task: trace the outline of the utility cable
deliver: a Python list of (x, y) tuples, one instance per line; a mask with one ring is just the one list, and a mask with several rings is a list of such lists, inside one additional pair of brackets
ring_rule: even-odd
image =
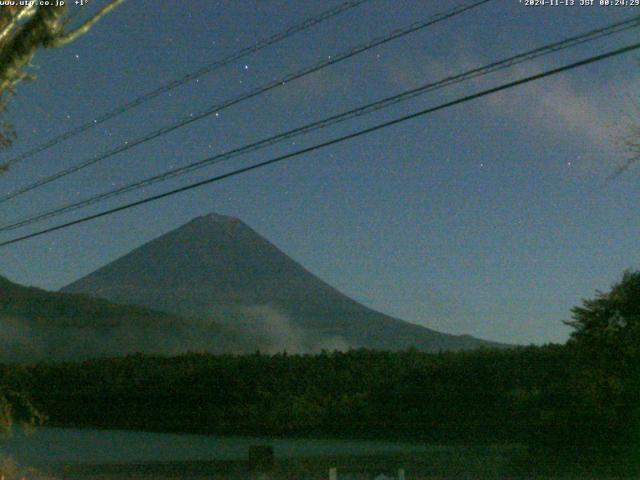
[(388, 35), (359, 46), (335, 56), (331, 56), (310, 67), (305, 68), (295, 73), (290, 74), (245, 93), (227, 100), (220, 104), (216, 104), (200, 112), (191, 114), (174, 123), (132, 140), (127, 141), (115, 148), (43, 178), (6, 194), (0, 196), (0, 203), (4, 202), (100, 162), (113, 156), (157, 138), (207, 117), (216, 114), (225, 109), (257, 96), (318, 71), (388, 42), (425, 28), (460, 14), (492, 0), (480, 0), (471, 4), (456, 7), (446, 12), (437, 14), (425, 21), (415, 23), (403, 29), (393, 31)]
[(442, 110), (499, 92), (583, 66), (605, 60), (640, 48), (640, 43), (636, 43), (576, 62), (529, 76), (469, 95), (429, 108), (410, 114), (349, 134), (261, 162), (222, 174), (178, 188), (104, 211), (8, 240), (0, 243), (0, 247), (16, 243), (106, 216), (138, 206), (149, 203), (219, 181), (255, 170), (358, 137), (438, 111)]
[(331, 116), (223, 153), (137, 181), (113, 190), (55, 208), (12, 223), (0, 225), (0, 232), (12, 230), (51, 218), (142, 188), (242, 155), (262, 149), (295, 137), (361, 116), (438, 89), (488, 74), (571, 47), (640, 26), (640, 15), (633, 19), (616, 23), (534, 49), (499, 61), (430, 83), (336, 115)]
[(233, 62), (283, 40), (295, 34), (308, 29), (322, 22), (360, 5), (370, 0), (350, 0), (303, 21), (256, 43), (251, 46), (242, 49), (202, 67), (177, 79), (167, 83), (132, 100), (102, 115), (91, 121), (78, 126), (51, 139), (3, 163), (3, 167), (9, 167), (17, 163), (52, 147), (111, 119), (140, 106), (161, 95), (221, 68)]

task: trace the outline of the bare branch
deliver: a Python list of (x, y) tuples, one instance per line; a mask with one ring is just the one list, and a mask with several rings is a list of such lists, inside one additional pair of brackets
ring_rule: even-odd
[(23, 69), (32, 59), (38, 48), (47, 46), (52, 39), (61, 34), (60, 18), (64, 15), (66, 8), (49, 7), (37, 9), (35, 14), (9, 41), (0, 51), (0, 94), (12, 86), (23, 78)]
[(125, 1), (123, 0), (113, 0), (82, 25), (76, 29), (68, 33), (53, 38), (48, 46), (56, 48), (66, 45), (77, 39), (80, 36), (86, 33), (103, 17)]
[(4, 27), (0, 33), (0, 43), (7, 38), (7, 37), (14, 29), (18, 24), (22, 20), (30, 17), (34, 14), (36, 10), (35, 3), (30, 4), (23, 8), (14, 15), (8, 24)]
[(633, 125), (629, 127), (628, 126), (626, 134), (622, 136), (622, 146), (631, 153), (631, 156), (622, 164), (617, 167), (610, 175), (606, 177), (605, 182), (611, 181), (622, 175), (634, 165), (640, 161), (640, 125)]

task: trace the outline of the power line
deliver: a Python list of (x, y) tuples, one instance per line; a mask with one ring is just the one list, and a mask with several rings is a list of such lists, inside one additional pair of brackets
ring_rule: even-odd
[(287, 154), (200, 181), (156, 195), (62, 224), (9, 240), (0, 243), (0, 247), (6, 246), (92, 220), (155, 201), (251, 171), (317, 150), (374, 132), (406, 121), (473, 100), (547, 77), (623, 54), (640, 48), (640, 42), (560, 67), (504, 84), (469, 95), (426, 109), (410, 114), (346, 135)]
[(366, 51), (451, 18), (486, 3), (492, 0), (480, 0), (470, 4), (459, 6), (442, 13), (437, 14), (424, 21), (414, 23), (405, 28), (396, 30), (385, 36), (378, 38), (337, 55), (331, 56), (311, 66), (268, 83), (248, 92), (232, 98), (194, 114), (185, 117), (170, 125), (161, 128), (136, 139), (127, 141), (123, 144), (109, 151), (103, 153), (1, 196), (0, 203), (4, 202), (95, 164), (120, 153), (157, 138), (245, 101), (325, 68), (343, 61)]
[(213, 62), (144, 94), (91, 121), (72, 129), (5, 162), (3, 166), (8, 167), (39, 153), (107, 121), (130, 110), (142, 105), (159, 96), (227, 65), (233, 62), (283, 40), (295, 34), (308, 29), (322, 22), (360, 5), (370, 0), (350, 0), (327, 10), (314, 17), (310, 17), (301, 22), (258, 42), (252, 46), (241, 49), (219, 60)]
[(22, 220), (0, 226), (0, 232), (12, 230), (35, 223), (133, 191), (178, 176), (248, 153), (253, 152), (280, 142), (360, 116), (364, 115), (429, 92), (507, 68), (561, 50), (640, 26), (640, 15), (632, 19), (616, 23), (556, 42), (477, 68), (430, 83), (421, 86), (342, 113), (325, 118), (226, 152), (134, 182), (119, 188), (37, 214)]

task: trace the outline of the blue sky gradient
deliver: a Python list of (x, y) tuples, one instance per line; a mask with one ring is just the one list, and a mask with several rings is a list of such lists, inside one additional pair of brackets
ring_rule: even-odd
[[(292, 160), (102, 219), (3, 248), (0, 273), (20, 283), (56, 289), (195, 217), (212, 212), (237, 216), (321, 278), (373, 309), (442, 331), (516, 343), (563, 342), (568, 336), (569, 309), (598, 289), (605, 290), (628, 268), (639, 268), (640, 186), (637, 167), (607, 183), (604, 179), (630, 156), (621, 142), (631, 125), (639, 123), (638, 54), (628, 54), (436, 113)], [(527, 7), (515, 0), (496, 0), (474, 10), (292, 83), (0, 205), (0, 223), (11, 221), (263, 138), (386, 96), (640, 13), (640, 9), (615, 7)], [(66, 48), (39, 52), (33, 61), (38, 80), (21, 85), (7, 113), (19, 134), (16, 144), (0, 156), (5, 160), (158, 86), (279, 31), (340, 2), (303, 0), (291, 1), (130, 0), (107, 17), (88, 34)], [(0, 192), (6, 192), (194, 112), (456, 5), (450, 1), (372, 0), (362, 6), (231, 65), (25, 161), (0, 178)], [(638, 41), (637, 29), (401, 103), (389, 109), (151, 187), (63, 217), (68, 220), (283, 153), (508, 81)], [(35, 230), (35, 226), (0, 236), (4, 240)], [(36, 226), (56, 225), (60, 218)]]

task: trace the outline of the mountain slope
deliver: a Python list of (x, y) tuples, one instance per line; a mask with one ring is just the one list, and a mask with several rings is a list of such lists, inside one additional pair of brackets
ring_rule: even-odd
[(414, 347), (427, 351), (474, 348), (495, 345), (472, 337), (447, 335), (376, 312), (347, 297), (308, 271), (238, 219), (212, 214), (194, 220), (146, 244), (64, 288), (65, 292), (82, 293), (124, 304), (135, 304), (191, 317), (205, 317), (243, 329), (268, 350), (309, 351), (323, 348), (362, 347), (392, 350)]
[(233, 333), (209, 320), (184, 319), (172, 314), (150, 310), (144, 307), (119, 305), (103, 300), (81, 295), (51, 292), (16, 284), (0, 276), (0, 362), (33, 362), (43, 360), (76, 360), (104, 356), (112, 356), (138, 352), (164, 354), (183, 353), (189, 351), (202, 351), (219, 352), (240, 349), (251, 350), (257, 346), (243, 344)]

